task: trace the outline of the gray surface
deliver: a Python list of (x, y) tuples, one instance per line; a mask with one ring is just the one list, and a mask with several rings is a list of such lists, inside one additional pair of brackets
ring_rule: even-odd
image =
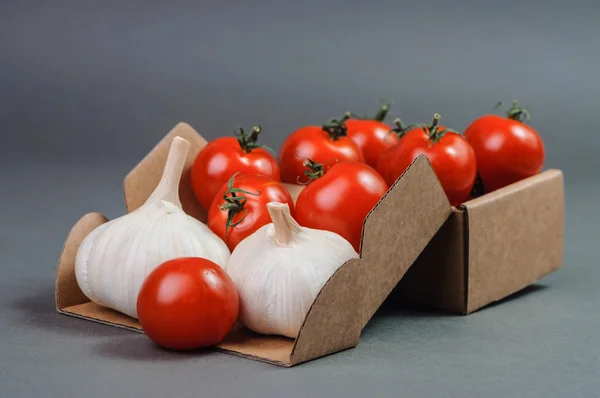
[[(92, 4), (88, 2), (4, 2), (0, 3), (0, 393), (1, 397), (92, 397), (121, 396), (160, 397), (269, 396), (415, 396), (594, 397), (600, 390), (600, 330), (597, 256), (598, 200), (600, 196), (597, 122), (600, 99), (599, 58), (598, 2), (472, 2), (438, 0), (399, 5), (394, 2), (296, 2), (287, 9), (273, 4), (247, 5), (225, 2), (189, 6)], [(94, 209), (114, 218), (123, 211), (121, 181), (127, 171), (179, 120), (188, 121), (209, 138), (229, 133), (236, 124), (262, 123), (266, 142), (277, 149), (286, 133), (303, 123), (319, 123), (346, 110), (370, 111), (382, 97), (395, 99), (395, 112), (409, 122), (427, 120), (435, 110), (456, 130), (500, 100), (517, 98), (531, 107), (535, 126), (543, 135), (548, 149), (547, 166), (564, 169), (567, 183), (567, 218), (564, 268), (517, 297), (464, 318), (410, 309), (383, 309), (368, 325), (357, 348), (287, 370), (217, 353), (170, 355), (151, 346), (143, 336), (59, 315), (54, 311), (53, 292), (57, 257), (68, 230), (81, 215)]]

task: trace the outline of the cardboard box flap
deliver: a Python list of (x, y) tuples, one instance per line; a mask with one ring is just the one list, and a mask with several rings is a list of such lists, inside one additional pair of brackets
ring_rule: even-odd
[(365, 220), (361, 245), (361, 257), (364, 261), (361, 278), (361, 290), (364, 294), (361, 321), (363, 328), (373, 315), (451, 214), (452, 209), (440, 183), (426, 156), (421, 155), (409, 167), (374, 208)]
[(358, 345), (363, 326), (360, 321), (361, 310), (364, 306), (363, 297), (360, 293), (362, 287), (361, 280), (363, 268), (370, 266), (361, 259), (352, 259), (339, 268), (336, 273), (332, 276), (319, 293), (306, 316), (292, 352), (292, 363), (296, 364)]
[(544, 195), (550, 193), (557, 193), (562, 194), (563, 188), (563, 175), (562, 171), (555, 169), (549, 169), (536, 175), (529, 177), (476, 198), (470, 200), (460, 206), (464, 209), (472, 209), (493, 202), (497, 202), (504, 197), (525, 191), (527, 188), (536, 186), (545, 185), (550, 189), (550, 191), (546, 190), (534, 193), (537, 195)]
[[(491, 302), (496, 301), (520, 290), (547, 274), (561, 267), (563, 254), (564, 214), (564, 190), (563, 173), (558, 170), (548, 170), (465, 203), (463, 207), (466, 212), (469, 227), (467, 260), (468, 264), (467, 282), (468, 296), (466, 313), (469, 313)], [(524, 264), (520, 267), (515, 267), (515, 264)]]
[(59, 259), (59, 265), (57, 271), (57, 275), (55, 296), (57, 309), (60, 309), (88, 302), (89, 300), (80, 289), (77, 283), (75, 275), (75, 260), (78, 249), (85, 237), (97, 227), (109, 221), (108, 219), (100, 213), (89, 213), (81, 218), (73, 227), (67, 237)]
[(153, 192), (159, 183), (171, 145), (172, 139), (176, 136), (186, 139), (190, 144), (179, 187), (179, 194), (183, 210), (188, 214), (206, 223), (207, 214), (195, 198), (190, 183), (190, 170), (195, 158), (200, 150), (206, 145), (207, 141), (192, 128), (189, 124), (181, 122), (176, 125), (124, 179), (124, 191), (127, 213), (131, 212), (141, 206)]

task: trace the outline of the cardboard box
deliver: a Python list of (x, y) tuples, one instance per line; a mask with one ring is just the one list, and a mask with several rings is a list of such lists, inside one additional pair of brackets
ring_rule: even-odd
[(452, 208), (452, 214), (396, 288), (389, 300), (407, 300), (428, 306), (463, 314), (469, 314), (491, 303), (502, 299), (524, 288), (561, 267), (563, 258), (564, 208), (564, 192), (563, 173), (558, 170), (549, 170), (467, 202), (459, 208)]
[[(325, 285), (310, 308), (299, 334), (295, 340), (283, 337), (259, 335), (237, 325), (232, 332), (216, 349), (232, 354), (288, 367), (355, 346), (359, 343), (361, 331), (452, 212), (446, 197), (426, 157), (420, 157), (409, 167), (368, 215), (363, 225), (360, 258), (351, 260), (341, 266)], [(90, 302), (80, 290), (75, 278), (74, 266), (77, 249), (85, 237), (95, 228), (109, 220), (100, 213), (89, 213), (79, 220), (68, 235), (59, 261), (56, 289), (56, 306), (58, 311), (64, 314), (130, 330), (142, 332), (137, 320)], [(141, 206), (159, 182), (173, 136), (179, 136), (188, 140), (191, 144), (180, 186), (180, 198), (185, 211), (201, 220), (205, 220), (205, 214), (192, 196), (189, 178), (189, 169), (193, 160), (206, 141), (186, 123), (180, 123), (155, 147), (125, 179), (124, 186), (127, 211), (131, 211)]]
[[(361, 331), (382, 303), (394, 291), (393, 299), (406, 299), (460, 313), (467, 314), (519, 290), (562, 265), (564, 217), (564, 193), (562, 172), (550, 170), (466, 203), (458, 209), (450, 205), (437, 178), (426, 157), (421, 156), (409, 167), (368, 215), (363, 225), (360, 258), (347, 262), (328, 281), (309, 310), (298, 337), (294, 340), (283, 337), (259, 335), (237, 325), (232, 332), (216, 349), (227, 353), (288, 367), (356, 346), (359, 342)], [(60, 313), (135, 331), (142, 332), (136, 320), (90, 302), (80, 290), (75, 279), (74, 268), (75, 255), (82, 240), (95, 228), (108, 220), (101, 213), (88, 213), (77, 222), (67, 237), (59, 263), (56, 288), (56, 307)], [(152, 192), (160, 179), (172, 138), (178, 136), (187, 139), (191, 145), (180, 186), (181, 201), (185, 212), (205, 222), (206, 215), (193, 196), (189, 180), (189, 170), (196, 154), (207, 142), (186, 123), (179, 123), (134, 169), (124, 180), (126, 207), (129, 212), (141, 206)], [(297, 196), (302, 187), (290, 186), (293, 196)]]

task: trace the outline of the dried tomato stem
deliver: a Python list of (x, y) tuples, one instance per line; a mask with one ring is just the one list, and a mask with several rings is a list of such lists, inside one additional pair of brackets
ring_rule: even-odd
[(429, 138), (432, 144), (436, 143), (443, 138), (446, 133), (450, 132), (454, 132), (453, 130), (445, 128), (440, 129), (439, 122), (441, 116), (435, 112), (434, 118), (431, 124), (424, 128), (427, 128), (426, 133), (428, 131)]
[(307, 158), (302, 164), (308, 169), (304, 171), (304, 175), (309, 178), (308, 183), (323, 176), (325, 172), (323, 164), (318, 163), (309, 158)]
[(372, 119), (376, 121), (378, 121), (382, 122), (387, 116), (390, 109), (390, 103), (386, 103), (381, 106), (379, 110)]
[(259, 125), (253, 127), (250, 133), (245, 132), (243, 128), (238, 126), (234, 131), (234, 135), (236, 136), (241, 148), (244, 152), (249, 153), (253, 150), (259, 148), (265, 149), (272, 153), (275, 153), (272, 149), (268, 147), (257, 143), (258, 137), (262, 130), (261, 126)]
[(352, 118), (362, 120), (371, 120), (378, 121), (382, 122), (387, 116), (390, 109), (390, 103), (384, 103), (373, 117), (366, 115), (368, 116), (361, 117), (349, 111), (345, 113), (341, 120), (341, 121), (345, 121)]
[(338, 139), (347, 135), (347, 128), (344, 122), (347, 119), (339, 119), (341, 120), (336, 119), (332, 119), (325, 123), (322, 127), (323, 130), (327, 132), (332, 140), (334, 141)]
[[(246, 195), (253, 195), (257, 196), (261, 194), (261, 192), (252, 192), (233, 187), (234, 179), (240, 173), (236, 173), (228, 180), (228, 188), (223, 197), (225, 202), (219, 206), (220, 210), (228, 212), (226, 223), (226, 239), (228, 240), (229, 229), (235, 227), (243, 221), (248, 211), (245, 207), (247, 200)], [(236, 222), (233, 222), (235, 215), (241, 212), (244, 212), (243, 216)]]
[(530, 120), (530, 115), (529, 111), (525, 108), (520, 106), (517, 100), (513, 100), (511, 108), (508, 109), (507, 114), (507, 118), (514, 120), (520, 121), (521, 122), (525, 122)]
[(390, 133), (396, 134), (398, 138), (402, 138), (408, 131), (412, 129), (413, 126), (405, 126), (400, 118), (396, 118), (393, 122), (393, 124), (397, 127), (390, 129)]

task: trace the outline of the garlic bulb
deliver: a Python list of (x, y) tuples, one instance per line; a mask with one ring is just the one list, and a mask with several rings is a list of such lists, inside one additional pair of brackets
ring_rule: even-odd
[(114, 309), (137, 319), (136, 305), (138, 293), (145, 278), (155, 267), (168, 260), (180, 257), (201, 257), (211, 260), (224, 268), (230, 256), (230, 252), (224, 242), (219, 238), (205, 225), (183, 211), (178, 192), (179, 183), (190, 144), (182, 137), (175, 137), (172, 143), (162, 177), (156, 189), (143, 205), (130, 213), (99, 226), (86, 237), (78, 249), (75, 265), (76, 280), (83, 293), (93, 302)]
[(302, 227), (292, 218), (288, 205), (279, 203), (270, 203), (266, 205), (273, 222), (262, 227), (238, 244), (231, 256), (226, 269), (237, 287), (240, 298), (240, 322), (253, 331), (264, 334), (273, 334), (296, 338), (310, 307), (323, 286), (339, 267), (349, 259), (358, 257), (351, 244), (339, 235), (333, 232)]

